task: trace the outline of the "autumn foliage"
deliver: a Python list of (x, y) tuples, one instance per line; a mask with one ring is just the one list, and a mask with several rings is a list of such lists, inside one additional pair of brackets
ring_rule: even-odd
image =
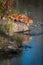
[(33, 20), (27, 16), (23, 14), (18, 14), (20, 15), (16, 14), (12, 14), (10, 17), (14, 20), (17, 19), (15, 20), (20, 21), (26, 23), (33, 23)]

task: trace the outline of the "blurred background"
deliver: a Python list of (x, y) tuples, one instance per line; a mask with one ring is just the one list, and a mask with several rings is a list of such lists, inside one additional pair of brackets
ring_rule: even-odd
[(15, 10), (20, 11), (20, 13), (26, 14), (28, 16), (33, 19), (33, 24), (30, 28), (30, 31), (32, 39), (30, 41), (26, 41), (28, 42), (23, 45), (31, 46), (30, 47), (29, 49), (29, 47), (25, 49), (23, 49), (22, 53), (19, 55), (13, 57), (9, 59), (9, 58), (6, 59), (2, 58), (4, 57), (0, 58), (0, 65), (43, 65), (43, 0), (14, 0), (13, 3), (13, 9), (17, 9)]

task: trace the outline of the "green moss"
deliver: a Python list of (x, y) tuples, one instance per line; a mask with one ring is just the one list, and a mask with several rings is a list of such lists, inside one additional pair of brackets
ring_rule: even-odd
[(0, 24), (0, 31), (10, 34), (8, 33), (12, 32), (12, 27), (13, 27), (12, 23), (9, 23), (5, 24)]

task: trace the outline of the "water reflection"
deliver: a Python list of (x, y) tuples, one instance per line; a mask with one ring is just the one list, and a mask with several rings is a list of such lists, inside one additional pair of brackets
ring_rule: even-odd
[(0, 63), (2, 65), (10, 65), (10, 60), (8, 59), (4, 60), (1, 60)]
[[(31, 31), (29, 34), (29, 32), (25, 34), (26, 33), (19, 33), (15, 35), (19, 36), (24, 38), (22, 39), (23, 41), (23, 48), (22, 46), (23, 50), (19, 53), (21, 54), (14, 54), (8, 55), (6, 56), (7, 55), (0, 56), (0, 65), (41, 65), (42, 63), (41, 58), (42, 60), (42, 55), (41, 51), (42, 49), (42, 45), (41, 47), (43, 40), (42, 41), (43, 37), (43, 32), (41, 30), (41, 33), (37, 32), (37, 33)], [(36, 32), (35, 28), (34, 29)], [(32, 28), (32, 30), (33, 30), (33, 29)], [(35, 33), (35, 34), (34, 35), (34, 33)]]
[(26, 35), (24, 35), (23, 39), (23, 43), (25, 43), (31, 40), (32, 38), (32, 36)]
[[(31, 28), (30, 33), (28, 32), (28, 33), (18, 33), (18, 34), (15, 34), (15, 38), (16, 38), (16, 36), (19, 36), (21, 38), (22, 37), (23, 39), (22, 40), (23, 40), (23, 47), (22, 48), (24, 49), (20, 52), (20, 54), (17, 54), (17, 55), (16, 54), (12, 54), (7, 56), (6, 55), (0, 56), (0, 65), (41, 65), (42, 63), (41, 59), (42, 59), (42, 53), (41, 52), (42, 51), (42, 46), (41, 46), (43, 42), (43, 31), (41, 31), (42, 30), (41, 27), (40, 27), (41, 30), (40, 31), (39, 30), (37, 32), (36, 29), (34, 27), (33, 28)], [(37, 26), (34, 26), (37, 27)], [(34, 28), (34, 29), (33, 29)], [(34, 31), (33, 31), (34, 30)]]
[(14, 55), (10, 55), (10, 56), (6, 58), (5, 56), (5, 59), (3, 54), (3, 57), (0, 57), (0, 65), (39, 65), (37, 64), (41, 65), (41, 60), (42, 54), (41, 53), (42, 47), (41, 49), (42, 40), (43, 36), (42, 38), (43, 35), (38, 35), (40, 36), (32, 36), (33, 38), (25, 44), (23, 45), (31, 46), (33, 48), (27, 48), (22, 50), (21, 54)]
[[(24, 38), (22, 40), (24, 41), (22, 42), (23, 44), (22, 48), (24, 49), (19, 53), (17, 54), (13, 53), (15, 54), (11, 53), (13, 54), (9, 54), (5, 55), (7, 54), (1, 54), (0, 52), (0, 65), (19, 65), (17, 64), (21, 65), (22, 63), (22, 57), (24, 53), (24, 51), (29, 50), (27, 49), (32, 47), (28, 45), (26, 45), (28, 41), (32, 40), (32, 37), (28, 35), (25, 35), (21, 33), (17, 33), (19, 34), (15, 34), (15, 39), (17, 35), (18, 36), (21, 38)], [(27, 52), (26, 51), (26, 53), (27, 53)], [(20, 61), (20, 62), (19, 63), (19, 61)]]

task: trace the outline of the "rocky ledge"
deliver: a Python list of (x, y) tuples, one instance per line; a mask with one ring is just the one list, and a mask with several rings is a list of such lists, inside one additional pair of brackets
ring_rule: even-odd
[(8, 21), (6, 20), (1, 20), (0, 25), (0, 30), (5, 32), (7, 34), (12, 35), (16, 32), (28, 31), (27, 30), (29, 31), (29, 26), (25, 23), (17, 21), (10, 21), (12, 20)]
[[(16, 32), (21, 32), (28, 31), (29, 33), (29, 27), (27, 26), (28, 25), (22, 22), (21, 24), (21, 22), (13, 21), (9, 20), (11, 21), (4, 20), (0, 20), (1, 21), (0, 24), (0, 52), (8, 53), (9, 51), (9, 53), (12, 52), (18, 53), (19, 52), (23, 49), (22, 46), (23, 40), (27, 40), (27, 38), (25, 39), (24, 35)], [(17, 33), (17, 34), (16, 35), (16, 33)], [(28, 39), (29, 41), (29, 38)]]

